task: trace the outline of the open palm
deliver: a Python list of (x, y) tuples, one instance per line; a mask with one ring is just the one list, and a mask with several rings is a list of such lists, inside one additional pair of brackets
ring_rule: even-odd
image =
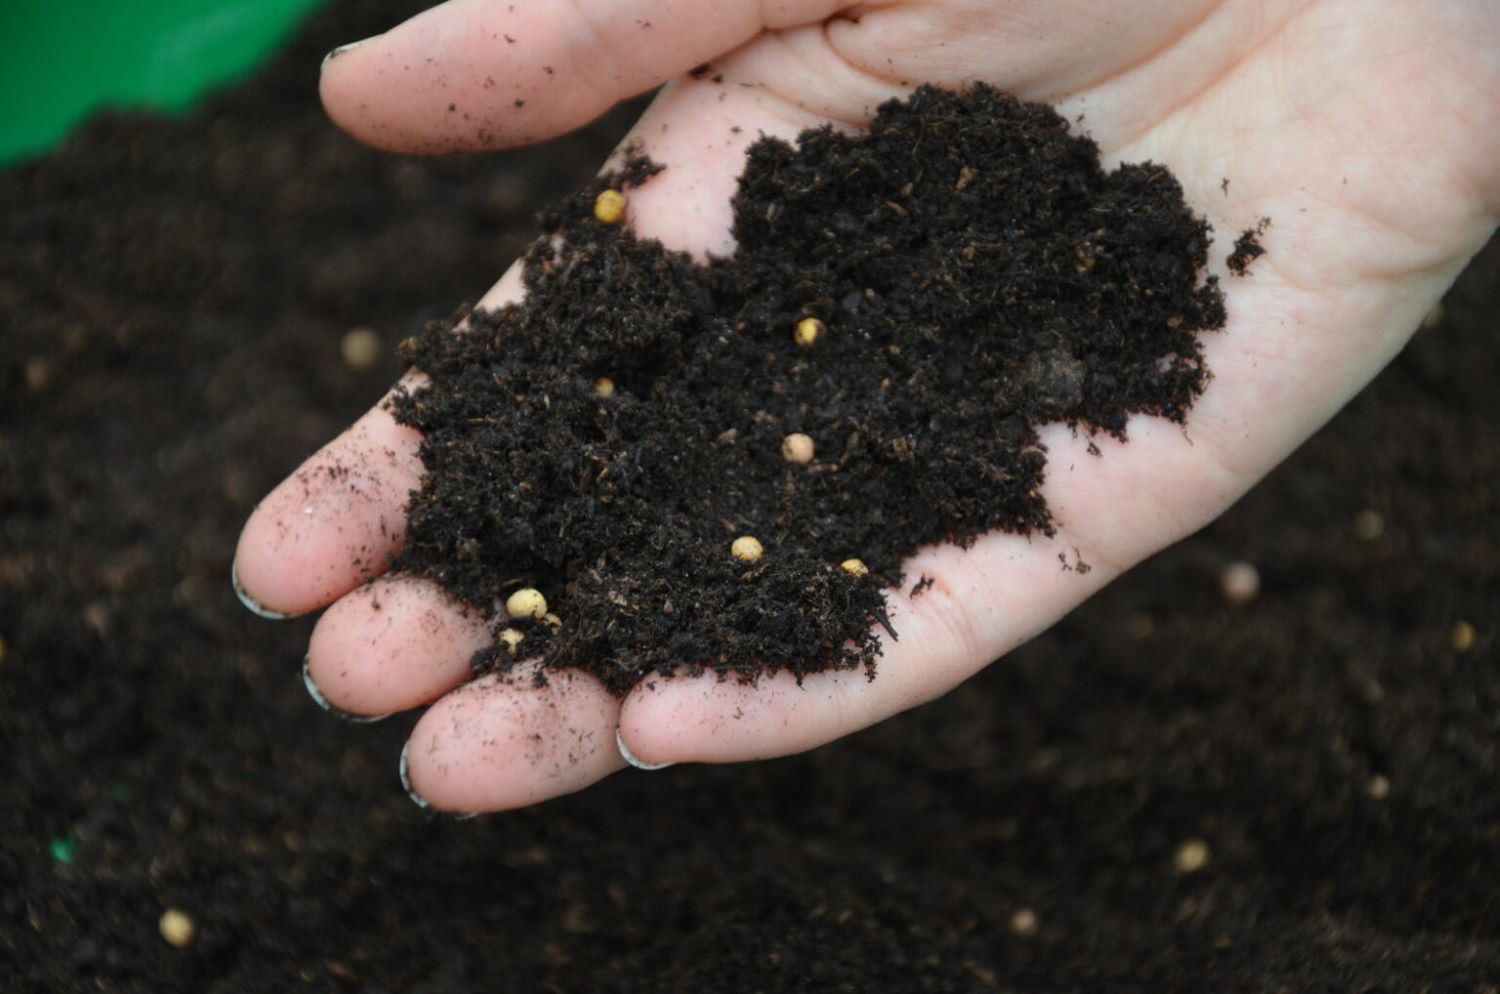
[[(402, 758), (414, 791), (436, 808), (499, 811), (579, 789), (624, 766), (623, 748), (644, 764), (752, 760), (809, 749), (936, 697), (1049, 625), (1133, 564), (1209, 522), (1320, 426), (1397, 352), (1425, 313), (1495, 227), (1500, 188), (1500, 10), (1487, 0), (1434, 4), (1356, 0), (1269, 0), (1263, 3), (1134, 0), (1086, 5), (970, 0), (842, 4), (837, 0), (580, 0), (508, 5), (498, 0), (453, 0), (336, 56), (325, 67), (321, 91), (332, 117), (357, 137), (392, 151), (453, 153), (540, 141), (584, 124), (619, 100), (667, 82), (631, 137), (667, 169), (631, 195), (630, 218), (639, 234), (700, 255), (731, 250), (729, 201), (746, 146), (761, 133), (786, 137), (827, 122), (859, 127), (882, 102), (926, 81), (950, 87), (981, 80), (1080, 119), (1110, 162), (1156, 160), (1174, 169), (1192, 206), (1224, 237), (1269, 216), (1268, 254), (1247, 278), (1226, 278), (1229, 326), (1204, 342), (1214, 380), (1182, 426), (1138, 416), (1126, 444), (1099, 437), (1100, 459), (1060, 425), (1043, 431), (1050, 453), (1044, 495), (1059, 525), (1055, 537), (988, 534), (970, 548), (924, 548), (907, 565), (936, 582), (918, 601), (891, 590), (887, 601), (904, 637), (886, 644), (875, 681), (856, 671), (765, 679), (753, 687), (709, 676), (656, 681), (617, 701), (588, 675), (556, 674), (545, 686), (494, 675), (470, 681), (469, 658), (490, 639), (488, 625), (425, 579), (378, 574), (404, 534), (404, 503), (422, 475), (415, 434), (377, 406), (266, 498), (246, 526), (235, 560), (241, 592), (265, 613), (296, 614), (328, 606), (309, 646), (309, 687), (348, 714), (377, 715), (431, 703)], [(521, 287), (514, 269), (487, 294), (485, 305), (515, 299)], [(1088, 572), (1060, 569), (1058, 552), (1092, 565)]]

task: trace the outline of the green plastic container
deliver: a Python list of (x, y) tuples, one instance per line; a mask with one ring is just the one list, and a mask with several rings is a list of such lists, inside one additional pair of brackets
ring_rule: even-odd
[(0, 0), (0, 164), (49, 149), (87, 114), (102, 106), (147, 108), (176, 113), (190, 107), (206, 89), (232, 81), (260, 64), (322, 0), (156, 0), (147, 3), (115, 0), (64, 4), (39, 0)]

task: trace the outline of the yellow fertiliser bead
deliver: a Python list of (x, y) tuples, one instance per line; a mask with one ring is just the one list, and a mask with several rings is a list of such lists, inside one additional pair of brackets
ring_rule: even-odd
[(612, 225), (621, 221), (625, 214), (626, 198), (620, 191), (612, 189), (606, 189), (599, 194), (594, 204), (594, 216), (600, 222), (607, 225)]
[(362, 327), (350, 330), (342, 338), (340, 342), (341, 355), (346, 365), (353, 369), (361, 371), (371, 369), (378, 362), (381, 352), (381, 341), (377, 333), (371, 329)]
[(1023, 907), (1016, 910), (1012, 915), (1010, 921), (1010, 930), (1018, 936), (1030, 936), (1036, 933), (1039, 922), (1036, 914), (1030, 907)]
[(600, 377), (594, 381), (593, 389), (596, 396), (602, 398), (609, 398), (613, 396), (615, 392), (615, 384), (609, 377)]
[(807, 464), (815, 458), (815, 444), (811, 437), (802, 433), (791, 433), (784, 438), (781, 449), (784, 459), (795, 464)]
[(543, 618), (548, 612), (548, 606), (545, 597), (538, 591), (532, 588), (523, 588), (511, 594), (506, 602), (507, 613), (513, 618), (520, 618), (524, 617)]
[(869, 573), (869, 569), (863, 561), (857, 558), (851, 558), (844, 561), (840, 564), (841, 569), (856, 577), (866, 577)]
[(507, 628), (498, 633), (498, 641), (505, 646), (509, 653), (513, 656), (517, 654), (519, 646), (524, 640), (524, 634), (515, 628)]
[(765, 551), (762, 545), (754, 536), (745, 535), (735, 539), (730, 548), (731, 555), (745, 562), (754, 562), (760, 559)]
[(1226, 565), (1220, 575), (1221, 592), (1225, 600), (1232, 605), (1243, 607), (1254, 601), (1260, 592), (1261, 582), (1258, 570), (1249, 562), (1237, 561)]
[(181, 948), (189, 946), (195, 938), (196, 928), (194, 921), (188, 914), (178, 909), (173, 908), (164, 912), (159, 919), (159, 930), (164, 940), (174, 947)]
[(1182, 874), (1189, 874), (1199, 872), (1207, 866), (1211, 857), (1211, 852), (1207, 842), (1195, 838), (1187, 840), (1180, 844), (1174, 856), (1174, 864), (1177, 871)]
[(825, 329), (824, 323), (819, 319), (812, 317), (805, 317), (799, 321), (795, 328), (794, 337), (796, 344), (805, 348), (812, 347), (816, 342)]

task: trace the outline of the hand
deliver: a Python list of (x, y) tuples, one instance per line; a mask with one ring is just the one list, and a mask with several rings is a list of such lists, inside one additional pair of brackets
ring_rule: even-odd
[[(956, 86), (977, 79), (1080, 117), (1110, 162), (1153, 160), (1169, 165), (1218, 234), (1218, 266), (1237, 232), (1268, 216), (1267, 253), (1245, 278), (1225, 278), (1230, 325), (1204, 342), (1213, 381), (1182, 427), (1138, 416), (1124, 445), (1100, 436), (1101, 459), (1061, 426), (1043, 432), (1050, 451), (1045, 496), (1060, 526), (1054, 539), (992, 533), (969, 549), (926, 548), (907, 567), (936, 581), (916, 602), (893, 590), (888, 601), (904, 637), (885, 646), (874, 682), (859, 671), (764, 679), (754, 688), (708, 676), (657, 681), (617, 701), (584, 674), (557, 674), (545, 688), (493, 675), (469, 682), (469, 656), (488, 641), (487, 626), (425, 579), (376, 575), (403, 537), (405, 498), (422, 476), (416, 436), (377, 406), (269, 495), (246, 525), (235, 560), (242, 592), (269, 611), (300, 614), (328, 605), (309, 647), (310, 687), (342, 711), (369, 716), (436, 702), (417, 725), (403, 761), (416, 794), (440, 810), (500, 810), (585, 787), (625, 765), (616, 739), (642, 762), (727, 762), (779, 756), (815, 747), (936, 697), (1039, 632), (1132, 565), (1211, 521), (1330, 417), (1390, 359), (1497, 223), (1500, 187), (1500, 10), (1487, 0), (1434, 4), (1348, 0), (1088, 4), (925, 2), (578, 0), (568, 4), (453, 0), (329, 60), (320, 85), (330, 115), (357, 138), (396, 152), (457, 152), (535, 142), (582, 125), (619, 100), (667, 82), (631, 136), (668, 169), (630, 196), (636, 232), (701, 255), (731, 251), (729, 201), (746, 146), (762, 133), (787, 137), (826, 121), (857, 128), (880, 103), (924, 81)], [(493, 307), (521, 292), (514, 268), (482, 300)], [(1086, 574), (1059, 568), (1058, 552), (1093, 566)]]

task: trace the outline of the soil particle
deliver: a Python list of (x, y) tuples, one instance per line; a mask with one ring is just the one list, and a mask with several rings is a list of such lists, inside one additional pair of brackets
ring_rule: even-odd
[(1227, 265), (1232, 275), (1243, 276), (1248, 274), (1251, 263), (1265, 254), (1266, 250), (1261, 243), (1260, 237), (1270, 225), (1270, 219), (1262, 218), (1255, 227), (1244, 230), (1235, 241), (1232, 252), (1227, 260)]
[(1354, 536), (1362, 542), (1373, 542), (1379, 540), (1385, 532), (1385, 519), (1378, 511), (1371, 509), (1362, 509), (1354, 518), (1352, 528)]
[[(402, 353), (431, 383), (394, 401), (397, 419), (422, 431), (427, 478), (410, 503), (410, 530), (398, 567), (437, 580), (471, 605), (493, 605), (502, 578), (520, 576), (556, 595), (566, 625), (555, 632), (524, 626), (527, 650), (553, 668), (586, 668), (618, 693), (649, 676), (710, 669), (749, 680), (766, 671), (875, 667), (882, 586), (900, 584), (902, 557), (935, 541), (967, 542), (989, 530), (1051, 533), (1053, 522), (1038, 492), (1046, 465), (1036, 430), (1050, 421), (1121, 436), (1132, 413), (1181, 419), (1208, 379), (1197, 335), (1224, 324), (1222, 295), (1204, 271), (1210, 229), (1184, 205), (1180, 186), (1166, 169), (1149, 163), (1103, 171), (1093, 142), (1072, 134), (1056, 112), (977, 86), (961, 94), (924, 87), (881, 108), (866, 135), (809, 130), (795, 144), (764, 138), (752, 145), (733, 205), (736, 254), (704, 266), (600, 221), (599, 200), (646, 181), (659, 167), (641, 156), (543, 215), (543, 234), (525, 256), (526, 301), (493, 312), (465, 314), (465, 335), (437, 322)], [(750, 571), (724, 559), (725, 539), (753, 533), (766, 550)], [(778, 458), (788, 437), (806, 440), (803, 458)], [(608, 376), (619, 391), (603, 404), (591, 384)], [(509, 665), (508, 653), (489, 651), (478, 667)], [(818, 472), (794, 470), (816, 450)], [(868, 570), (839, 570), (845, 559), (860, 559)]]

